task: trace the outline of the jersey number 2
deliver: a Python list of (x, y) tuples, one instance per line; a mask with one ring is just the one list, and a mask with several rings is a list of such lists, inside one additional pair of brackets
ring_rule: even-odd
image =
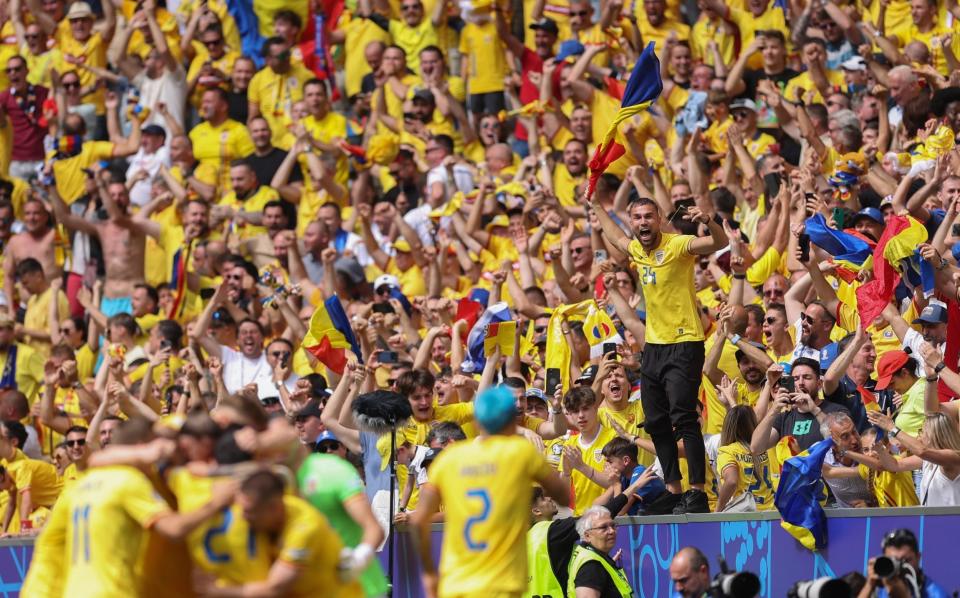
[(481, 551), (487, 549), (487, 543), (473, 539), (472, 527), (487, 520), (490, 514), (491, 508), (491, 500), (487, 489), (473, 489), (466, 492), (467, 499), (476, 499), (481, 501), (482, 505), (480, 513), (467, 519), (464, 529), (464, 540), (468, 549), (472, 551)]

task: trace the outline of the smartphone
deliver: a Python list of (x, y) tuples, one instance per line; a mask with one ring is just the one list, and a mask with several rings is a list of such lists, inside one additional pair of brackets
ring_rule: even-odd
[(960, 237), (960, 223), (954, 223), (951, 228), (952, 234), (955, 237)]
[(617, 343), (609, 342), (604, 342), (602, 349), (602, 353), (604, 356), (608, 355), (612, 353), (616, 354), (617, 348)]
[(394, 351), (381, 351), (379, 355), (379, 362), (382, 364), (394, 364), (398, 362), (398, 353)]
[(561, 373), (559, 368), (547, 368), (545, 380), (545, 392), (548, 398), (553, 397), (557, 389), (561, 384)]
[(794, 379), (790, 376), (786, 375), (782, 375), (777, 384), (781, 388), (785, 389), (789, 393), (793, 393), (796, 391)]
[(808, 262), (810, 258), (810, 239), (809, 235), (805, 233), (801, 233), (799, 236), (798, 241), (800, 249), (800, 261), (804, 263)]
[(766, 174), (763, 178), (765, 195), (768, 201), (770, 201), (779, 194), (782, 181), (780, 174), (774, 172)]
[(172, 342), (168, 339), (163, 339), (162, 341), (161, 339), (159, 346), (161, 350), (167, 350), (172, 348)]
[(601, 249), (594, 251), (594, 261), (604, 261), (608, 259), (608, 254), (606, 250)]

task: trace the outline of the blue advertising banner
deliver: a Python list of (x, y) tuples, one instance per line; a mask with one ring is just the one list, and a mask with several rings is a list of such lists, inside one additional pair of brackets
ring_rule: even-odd
[[(916, 534), (921, 548), (921, 566), (927, 575), (949, 591), (960, 589), (960, 576), (956, 570), (956, 539), (960, 524), (960, 508), (828, 510), (828, 548), (816, 554), (807, 550), (781, 528), (778, 514), (700, 515), (619, 519), (617, 548), (622, 550), (622, 562), (637, 596), (642, 598), (667, 597), (673, 592), (668, 568), (673, 555), (683, 546), (696, 546), (709, 557), (712, 575), (718, 571), (717, 558), (724, 558), (731, 569), (752, 571), (760, 577), (762, 598), (781, 598), (798, 581), (827, 576), (841, 576), (852, 571), (865, 573), (869, 559), (879, 554), (883, 536), (896, 528), (909, 528)], [(0, 597), (17, 597), (32, 554), (32, 539), (0, 539)], [(418, 598), (422, 596), (418, 564), (409, 535), (399, 531), (395, 537), (395, 598)], [(443, 528), (437, 524), (434, 531), (434, 549), (438, 554)], [(386, 549), (381, 556), (386, 559)]]

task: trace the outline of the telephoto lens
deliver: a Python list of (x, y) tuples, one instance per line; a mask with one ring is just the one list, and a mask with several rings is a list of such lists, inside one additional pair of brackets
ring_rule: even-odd
[(887, 579), (901, 573), (902, 565), (900, 561), (896, 559), (884, 556), (879, 556), (874, 561), (873, 570), (876, 575), (883, 579)]
[(754, 598), (760, 591), (760, 581), (757, 575), (750, 572), (732, 572), (730, 573), (721, 573), (715, 579), (712, 586), (716, 593), (713, 595), (718, 595), (723, 598)]
[(837, 579), (828, 577), (824, 577), (813, 580), (797, 582), (787, 594), (788, 598), (849, 598), (850, 594), (850, 588), (847, 582), (841, 579)]

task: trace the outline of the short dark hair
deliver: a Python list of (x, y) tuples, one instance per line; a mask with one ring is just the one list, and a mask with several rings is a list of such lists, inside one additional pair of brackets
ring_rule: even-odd
[(134, 289), (143, 289), (146, 293), (150, 299), (155, 305), (159, 304), (159, 294), (156, 288), (148, 284), (144, 283), (138, 283), (134, 285)]
[(522, 391), (526, 389), (526, 382), (521, 378), (513, 376), (510, 376), (503, 379), (502, 385), (506, 387), (511, 388), (518, 389)]
[(433, 135), (434, 142), (443, 147), (445, 151), (449, 154), (453, 154), (454, 150), (454, 142), (452, 138), (448, 135), (443, 134)]
[(644, 197), (634, 197), (628, 202), (627, 209), (628, 212), (632, 210), (633, 208), (647, 205), (652, 206), (659, 214), (659, 208), (654, 200), (650, 198)]
[(180, 324), (174, 320), (163, 320), (157, 323), (158, 334), (165, 340), (169, 341), (173, 350), (177, 350), (181, 348), (181, 344), (183, 335), (183, 330)]
[(567, 411), (574, 411), (584, 407), (589, 407), (597, 404), (597, 397), (591, 388), (586, 386), (572, 387), (563, 397), (562, 401), (563, 407)]
[(262, 53), (265, 57), (269, 55), (269, 49), (273, 46), (282, 46), (286, 47), (287, 43), (286, 40), (281, 37), (277, 36), (273, 36), (268, 38), (263, 42), (262, 49)]
[(301, 29), (303, 25), (301, 17), (294, 11), (287, 9), (282, 9), (274, 13), (273, 22), (284, 21), (296, 28)]
[(22, 277), (28, 274), (39, 272), (42, 275), (44, 272), (42, 265), (37, 259), (29, 257), (23, 259), (17, 263), (15, 270), (16, 277)]
[(25, 426), (20, 422), (16, 420), (3, 420), (2, 425), (7, 431), (9, 438), (17, 440), (17, 448), (21, 449), (25, 446), (27, 438), (27, 432)]
[(450, 441), (459, 441), (466, 440), (466, 434), (460, 425), (454, 422), (448, 421), (441, 421), (432, 427), (428, 433), (426, 439), (427, 446), (434, 440), (438, 441), (441, 445), (445, 445)]
[(820, 364), (814, 359), (807, 357), (800, 357), (792, 362), (791, 367), (791, 373), (798, 367), (803, 366), (810, 368), (814, 373), (816, 378), (820, 378), (821, 374), (820, 369)]
[(86, 435), (88, 431), (88, 428), (83, 426), (77, 425), (71, 425), (64, 433), (64, 437), (72, 433), (81, 433)]
[(133, 445), (145, 443), (153, 439), (154, 435), (151, 422), (145, 418), (141, 417), (135, 417), (124, 421), (114, 430), (111, 436), (111, 444), (119, 446), (122, 445)]
[(303, 85), (303, 90), (305, 91), (307, 87), (314, 86), (318, 86), (323, 89), (325, 96), (328, 92), (326, 85), (324, 81), (318, 78), (314, 77), (306, 81)]
[(397, 391), (409, 398), (417, 388), (424, 387), (433, 389), (435, 382), (435, 377), (429, 371), (423, 370), (411, 370), (400, 375), (396, 383)]
[(919, 554), (919, 544), (915, 534), (909, 528), (900, 528), (891, 531), (886, 534), (882, 541), (882, 549), (884, 550), (888, 547), (892, 547), (899, 548), (905, 546), (910, 547), (914, 552)]
[(136, 335), (139, 329), (137, 322), (131, 314), (125, 312), (121, 312), (112, 316), (108, 320), (108, 326), (116, 325), (124, 327), (132, 335)]
[(283, 478), (276, 474), (266, 469), (262, 469), (251, 474), (242, 482), (240, 490), (242, 493), (252, 498), (255, 504), (261, 504), (265, 501), (278, 498), (282, 498), (285, 484)]
[(786, 46), (786, 39), (784, 34), (780, 30), (774, 29), (766, 30), (757, 31), (755, 35), (760, 36), (767, 38), (772, 38), (778, 40), (781, 45)]
[(219, 87), (209, 87), (204, 90), (204, 93), (212, 93), (216, 94), (221, 101), (225, 103), (229, 103), (229, 97), (227, 93), (223, 88)]
[(638, 456), (638, 447), (631, 442), (623, 438), (617, 437), (609, 441), (603, 448), (601, 452), (603, 457), (608, 459), (625, 457), (629, 457), (636, 463)]

